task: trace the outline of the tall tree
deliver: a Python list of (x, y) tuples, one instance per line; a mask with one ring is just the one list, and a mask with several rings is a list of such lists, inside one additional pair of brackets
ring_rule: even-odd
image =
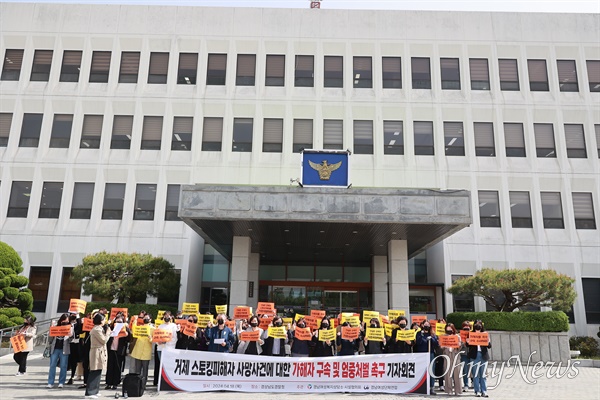
[(18, 274), (23, 273), (22, 260), (16, 251), (10, 246), (4, 242), (0, 242), (0, 328), (12, 327), (23, 324), (23, 317), (28, 316), (34, 317), (31, 311), (33, 307), (33, 300), (32, 291), (26, 287), (29, 282), (28, 278)]
[(84, 295), (94, 295), (124, 303), (145, 302), (147, 296), (157, 296), (160, 292), (169, 291), (179, 291), (179, 281), (175, 272), (173, 264), (161, 257), (155, 257), (149, 254), (129, 253), (112, 253), (102, 252), (84, 257), (81, 264), (76, 266), (73, 270), (73, 276), (82, 286)]
[(560, 274), (553, 270), (541, 269), (512, 269), (498, 270), (485, 268), (476, 272), (474, 276), (457, 280), (447, 291), (454, 295), (468, 294), (481, 297), (489, 304), (498, 311), (511, 312), (516, 309), (527, 306), (550, 307), (554, 310), (568, 312), (575, 301), (576, 295), (573, 285), (575, 280), (564, 274)]

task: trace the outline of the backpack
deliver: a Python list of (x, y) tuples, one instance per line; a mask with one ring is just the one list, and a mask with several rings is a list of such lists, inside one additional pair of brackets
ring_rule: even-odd
[(123, 380), (122, 387), (122, 395), (130, 397), (141, 397), (145, 391), (143, 380), (140, 374), (134, 374), (130, 373), (125, 376)]

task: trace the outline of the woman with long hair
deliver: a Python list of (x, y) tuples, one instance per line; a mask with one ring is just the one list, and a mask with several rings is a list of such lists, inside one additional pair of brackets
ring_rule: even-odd
[(16, 331), (15, 336), (21, 335), (24, 339), (26, 344), (26, 348), (22, 351), (14, 354), (13, 358), (19, 366), (16, 376), (21, 376), (26, 374), (27, 357), (29, 352), (33, 351), (33, 338), (35, 337), (37, 330), (34, 319), (30, 316), (25, 316), (23, 325)]
[(110, 337), (111, 331), (107, 325), (104, 325), (104, 315), (98, 312), (93, 319), (94, 326), (90, 332), (90, 350), (89, 373), (85, 395), (85, 398), (90, 399), (97, 399), (100, 385), (102, 370), (107, 368), (107, 347), (106, 345)]
[(69, 335), (57, 337), (52, 337), (51, 348), (50, 366), (47, 383), (48, 389), (53, 387), (56, 375), (56, 367), (60, 359), (60, 366), (59, 383), (58, 388), (62, 388), (66, 381), (68, 362), (70, 351), (70, 342), (74, 336), (74, 330), (69, 321), (69, 314), (62, 314), (57, 323), (57, 326), (70, 326), (70, 330)]

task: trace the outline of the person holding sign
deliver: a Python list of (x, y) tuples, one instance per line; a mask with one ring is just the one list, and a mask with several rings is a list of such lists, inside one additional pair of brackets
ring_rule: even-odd
[[(259, 321), (258, 316), (254, 315), (249, 318), (248, 324), (249, 326), (240, 333), (239, 342), (238, 346), (237, 353), (242, 354), (260, 355), (263, 352), (262, 347), (265, 342), (264, 342), (262, 338), (264, 331), (259, 326)], [(244, 333), (255, 333), (258, 339), (254, 340), (254, 335), (246, 335), (253, 338), (250, 340), (246, 340)]]
[(455, 326), (451, 323), (447, 323), (445, 327), (445, 334), (439, 337), (440, 342), (440, 346), (443, 355), (445, 376), (444, 377), (444, 382), (445, 392), (450, 395), (458, 395), (462, 393), (461, 378), (461, 370), (460, 365), (455, 362), (459, 359), (458, 354), (461, 344), (460, 336), (457, 333)]
[[(149, 365), (152, 355), (152, 338), (154, 330), (154, 327), (151, 323), (151, 314), (144, 313), (140, 323), (136, 321), (136, 322), (133, 326), (133, 338), (132, 343), (133, 349), (130, 349), (130, 358), (131, 356), (129, 373), (139, 374), (142, 379), (144, 387), (146, 386)], [(138, 332), (140, 327), (144, 327), (145, 335), (136, 335), (136, 329)]]
[(482, 320), (476, 320), (473, 326), (473, 330), (467, 339), (468, 353), (472, 370), (475, 395), (477, 396), (488, 397), (486, 379), (487, 362), (489, 358), (488, 348), (491, 348), (491, 344), (483, 326)]
[(275, 316), (272, 321), (269, 325), (269, 328), (273, 327), (278, 328), (284, 332), (285, 338), (274, 337), (269, 334), (269, 330), (264, 331), (261, 338), (265, 341), (262, 347), (263, 355), (274, 356), (285, 356), (285, 345), (287, 341), (287, 332), (283, 326), (283, 321), (281, 317)]
[(314, 345), (313, 357), (327, 357), (335, 355), (335, 343), (329, 340), (323, 341), (319, 340), (319, 332), (322, 330), (328, 330), (330, 327), (330, 320), (326, 317), (322, 317), (321, 324), (319, 330), (315, 330), (313, 333), (312, 341)]
[(395, 322), (398, 327), (392, 330), (392, 333), (388, 347), (388, 353), (412, 353), (415, 340), (397, 340), (398, 331), (404, 331), (408, 330), (408, 319), (404, 316), (399, 316)]
[(131, 339), (131, 332), (125, 322), (123, 313), (118, 313), (111, 325), (111, 329), (113, 333), (109, 339), (107, 344), (108, 354), (108, 359), (106, 375), (106, 385), (105, 390), (116, 389), (121, 381), (121, 377), (125, 363), (125, 359), (127, 351), (127, 346)]
[[(58, 321), (56, 326), (50, 328), (50, 336), (52, 337), (51, 350), (50, 365), (47, 384), (47, 388), (52, 388), (54, 384), (57, 364), (60, 360), (59, 388), (62, 388), (66, 381), (66, 378), (68, 366), (68, 360), (70, 352), (70, 342), (74, 336), (74, 331), (69, 321), (69, 314), (62, 314)], [(52, 336), (54, 332), (56, 336)]]
[(99, 397), (98, 395), (102, 371), (107, 365), (107, 343), (111, 334), (110, 328), (104, 324), (105, 318), (103, 314), (99, 313), (93, 317), (94, 327), (90, 332), (90, 350), (89, 373), (85, 395), (85, 399), (95, 399)]
[(26, 374), (27, 357), (30, 352), (33, 351), (33, 339), (37, 332), (37, 328), (35, 327), (35, 323), (31, 316), (25, 316), (23, 325), (16, 331), (15, 336), (22, 336), (25, 342), (26, 347), (22, 350), (14, 353), (13, 358), (18, 365), (19, 366), (18, 371), (15, 375), (17, 376), (21, 376)]
[(204, 329), (197, 326), (198, 318), (196, 314), (192, 314), (187, 317), (187, 326), (180, 326), (177, 334), (178, 338), (176, 345), (176, 349), (183, 349), (197, 351), (205, 351), (208, 349)]
[(462, 370), (463, 380), (463, 392), (467, 392), (469, 388), (468, 384), (469, 374), (469, 365), (468, 348), (466, 343), (466, 339), (468, 338), (471, 327), (469, 321), (463, 321), (460, 333), (462, 345), (459, 351), (461, 355), (461, 362), (463, 366)]
[[(438, 340), (434, 333), (431, 330), (431, 325), (429, 321), (425, 320), (421, 323), (421, 329), (416, 335), (415, 344), (414, 348), (415, 352), (426, 353), (430, 353), (430, 361), (433, 361), (435, 357), (435, 351), (439, 344)], [(433, 376), (430, 376), (430, 393), (434, 393), (434, 387), (435, 381)]]
[(360, 343), (360, 339), (358, 338), (351, 340), (346, 339), (342, 337), (342, 329), (346, 328), (350, 328), (350, 323), (346, 321), (341, 326), (337, 334), (336, 344), (338, 349), (337, 356), (342, 356), (355, 355), (356, 352), (358, 352), (358, 348)]
[(309, 328), (307, 328), (306, 322), (304, 318), (301, 318), (296, 321), (294, 321), (291, 328), (288, 332), (288, 340), (291, 344), (291, 357), (308, 357), (310, 352), (311, 340), (312, 335)]
[(209, 342), (208, 350), (212, 352), (229, 352), (229, 349), (233, 347), (234, 341), (235, 339), (232, 330), (226, 326), (227, 317), (223, 314), (219, 314), (217, 317), (217, 325), (212, 327), (205, 332), (208, 332), (206, 336)]
[[(365, 350), (365, 354), (382, 354), (386, 352), (386, 344), (387, 342), (384, 334), (381, 341), (369, 339), (365, 333), (363, 340)], [(379, 318), (370, 318), (369, 328), (376, 329), (380, 328)], [(367, 332), (367, 329), (364, 330)]]

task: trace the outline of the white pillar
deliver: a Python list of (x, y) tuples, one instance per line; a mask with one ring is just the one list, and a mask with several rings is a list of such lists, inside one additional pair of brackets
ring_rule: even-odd
[(248, 289), (249, 269), (251, 254), (251, 240), (249, 237), (235, 236), (233, 238), (233, 245), (231, 267), (230, 287), (229, 298), (229, 309), (232, 310), (237, 306), (245, 306), (248, 299)]
[(396, 309), (405, 310), (408, 315), (409, 311), (409, 282), (408, 265), (407, 240), (391, 240), (388, 244), (388, 275), (389, 283), (388, 287), (389, 293), (389, 308)]
[[(248, 284), (247, 282), (248, 292), (248, 296), (246, 305), (252, 307), (255, 311), (257, 306), (258, 301), (259, 283), (259, 274), (260, 254), (256, 253), (251, 253), (249, 263)], [(253, 287), (252, 293), (250, 291), (250, 283), (252, 283)]]
[(387, 257), (383, 256), (373, 256), (373, 310), (375, 310), (387, 314), (388, 306), (388, 268)]

